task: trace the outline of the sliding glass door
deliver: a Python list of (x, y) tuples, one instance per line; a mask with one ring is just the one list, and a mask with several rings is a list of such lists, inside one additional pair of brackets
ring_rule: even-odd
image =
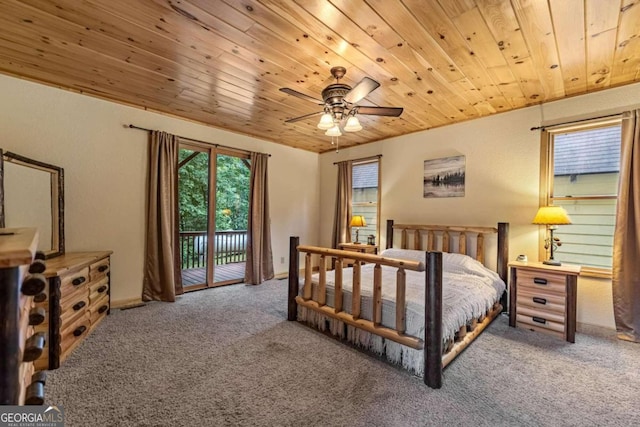
[(238, 153), (220, 150), (216, 147), (191, 144), (181, 144), (178, 169), (180, 250), (181, 254), (181, 271), (184, 290), (188, 291), (221, 285), (242, 282), (245, 270), (250, 168), (248, 157)]

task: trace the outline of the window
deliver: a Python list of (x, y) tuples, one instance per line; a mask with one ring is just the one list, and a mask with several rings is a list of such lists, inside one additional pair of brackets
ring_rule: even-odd
[[(377, 159), (358, 162), (354, 162), (352, 166), (352, 215), (363, 215), (367, 226), (359, 228), (359, 241), (367, 244), (369, 236), (373, 236), (375, 244), (379, 244), (379, 229), (378, 225), (379, 221), (379, 205), (380, 161), (378, 157)], [(355, 241), (356, 228), (352, 226), (351, 233), (352, 241)]]
[(561, 244), (554, 253), (555, 258), (564, 263), (582, 265), (585, 273), (605, 276), (610, 273), (612, 262), (613, 239), (619, 175), (621, 132), (620, 120), (612, 122), (585, 125), (578, 128), (556, 128), (548, 131), (543, 139), (543, 170), (549, 171), (542, 174), (543, 182), (543, 203), (564, 207), (571, 218), (573, 224), (560, 226), (554, 231), (554, 236), (560, 239)]

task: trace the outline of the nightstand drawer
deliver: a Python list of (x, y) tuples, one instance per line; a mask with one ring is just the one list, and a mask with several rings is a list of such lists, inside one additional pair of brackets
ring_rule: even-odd
[(517, 316), (524, 316), (531, 319), (532, 324), (542, 327), (546, 324), (553, 323), (561, 325), (563, 332), (564, 330), (565, 317), (564, 313), (555, 313), (543, 310), (521, 306), (518, 306), (516, 310)]
[(550, 292), (563, 295), (566, 294), (566, 275), (562, 274), (557, 274), (546, 272), (536, 272), (520, 269), (517, 274), (518, 288), (519, 289), (527, 288), (536, 292)]
[(564, 296), (541, 292), (537, 290), (532, 291), (531, 289), (526, 288), (517, 290), (517, 307), (521, 307), (525, 306), (533, 309), (548, 312), (564, 314), (566, 310), (566, 299)]

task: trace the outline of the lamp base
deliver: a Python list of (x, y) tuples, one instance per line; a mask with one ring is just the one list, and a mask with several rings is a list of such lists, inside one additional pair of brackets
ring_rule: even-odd
[(560, 266), (562, 265), (561, 262), (554, 260), (550, 260), (552, 259), (543, 261), (543, 264), (548, 265), (556, 266)]

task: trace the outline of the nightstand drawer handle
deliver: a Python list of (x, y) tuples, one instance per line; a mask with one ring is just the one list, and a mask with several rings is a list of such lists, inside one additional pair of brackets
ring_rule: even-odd
[(78, 286), (85, 282), (86, 280), (86, 278), (82, 276), (80, 277), (78, 277), (73, 280), (72, 283), (73, 286)]
[(548, 283), (547, 279), (541, 278), (536, 278), (538, 277), (534, 278), (534, 282), (535, 284), (546, 285)]
[(100, 272), (101, 273), (106, 271), (107, 269), (108, 271), (109, 266), (107, 265), (102, 265), (98, 267), (98, 272)]
[(545, 298), (537, 297), (533, 297), (533, 302), (541, 304), (547, 304), (547, 300)]
[(103, 313), (108, 310), (109, 306), (108, 305), (104, 305), (102, 306), (98, 309), (98, 313), (102, 314)]
[(72, 307), (74, 311), (78, 311), (82, 309), (86, 305), (85, 301), (81, 301), (77, 303)]
[(546, 319), (539, 317), (533, 316), (532, 319), (535, 322), (543, 324), (546, 324)]
[(107, 290), (107, 286), (105, 285), (102, 286), (97, 289), (97, 290), (98, 293), (102, 293), (106, 291)]

